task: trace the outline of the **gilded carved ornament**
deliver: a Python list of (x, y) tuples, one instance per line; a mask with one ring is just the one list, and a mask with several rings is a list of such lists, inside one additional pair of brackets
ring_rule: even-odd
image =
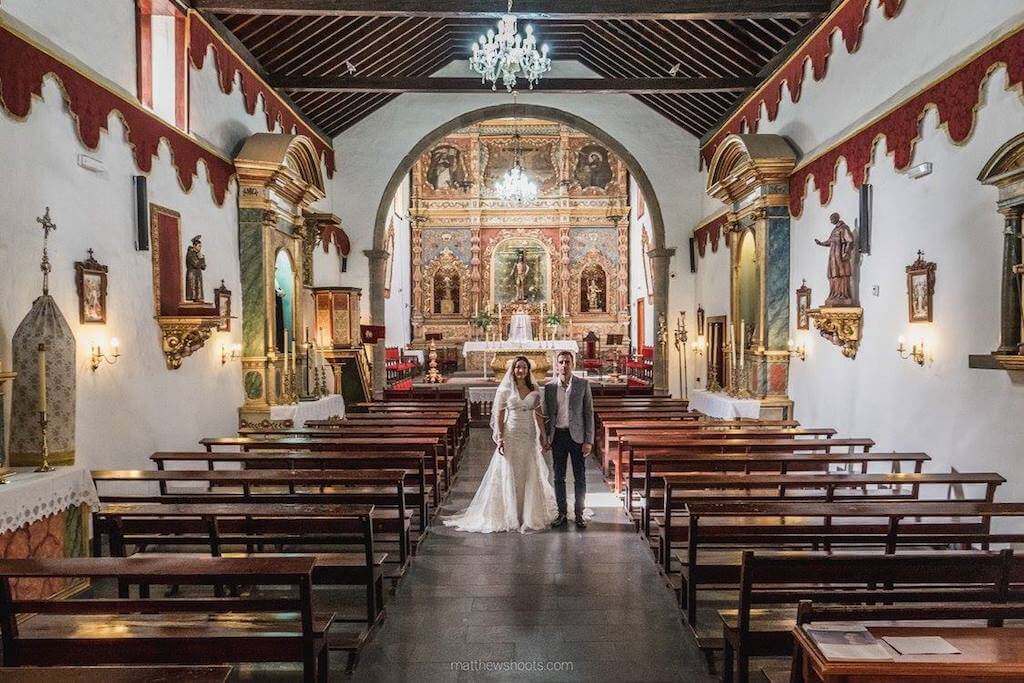
[(863, 309), (859, 307), (824, 307), (807, 311), (808, 317), (813, 321), (821, 336), (832, 343), (841, 347), (842, 354), (847, 358), (854, 359), (857, 353), (860, 341), (863, 316)]

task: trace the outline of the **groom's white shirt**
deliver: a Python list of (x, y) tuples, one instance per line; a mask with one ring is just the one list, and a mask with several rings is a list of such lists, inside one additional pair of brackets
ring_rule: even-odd
[(557, 377), (558, 387), (557, 401), (558, 405), (557, 415), (555, 424), (556, 428), (565, 429), (569, 428), (569, 395), (572, 383), (571, 378), (567, 386), (563, 384), (562, 379)]

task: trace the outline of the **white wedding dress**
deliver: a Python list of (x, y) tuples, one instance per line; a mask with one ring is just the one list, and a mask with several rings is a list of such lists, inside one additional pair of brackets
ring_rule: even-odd
[(549, 479), (549, 469), (542, 453), (534, 414), (541, 406), (541, 392), (535, 389), (522, 399), (516, 390), (504, 381), (498, 390), (492, 409), (492, 421), (496, 420), (502, 409), (506, 411), (504, 434), (504, 454), (495, 449), (489, 466), (468, 508), (460, 514), (443, 520), (444, 524), (461, 531), (484, 533), (511, 531), (523, 532), (547, 529), (558, 513), (553, 487)]

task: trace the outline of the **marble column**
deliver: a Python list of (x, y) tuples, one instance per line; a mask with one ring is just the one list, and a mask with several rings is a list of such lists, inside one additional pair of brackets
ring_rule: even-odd
[(268, 307), (264, 257), (266, 231), (274, 229), (276, 218), (273, 212), (258, 208), (240, 208), (238, 212), (240, 269), (242, 290), (243, 372), (243, 381), (246, 400), (243, 409), (256, 409), (269, 410), (269, 404), (276, 391), (276, 376), (268, 363), (270, 324), (267, 314)]
[[(670, 260), (675, 254), (677, 249), (673, 248), (654, 248), (647, 252), (651, 262), (654, 291), (652, 302), (652, 313), (655, 324), (655, 336), (657, 336), (657, 323), (662, 315), (668, 320), (669, 270)], [(668, 377), (668, 350), (664, 350), (655, 342), (654, 371), (654, 393), (664, 394), (669, 392)]]
[(1013, 206), (1000, 210), (1004, 217), (1004, 243), (1002, 267), (1001, 300), (1001, 326), (1000, 345), (996, 353), (1008, 355), (1019, 353), (1021, 338), (1021, 294), (1018, 281), (1018, 276), (1014, 271), (1014, 267), (1021, 262), (1022, 255), (1021, 236), (1021, 222), (1023, 206)]
[[(385, 325), (385, 300), (383, 295), (385, 278), (385, 268), (389, 253), (381, 248), (371, 250), (364, 250), (364, 255), (369, 259), (370, 307), (371, 325)], [(385, 351), (386, 341), (382, 338), (373, 348), (373, 374), (372, 383), (375, 396), (382, 395), (386, 384), (385, 361)]]

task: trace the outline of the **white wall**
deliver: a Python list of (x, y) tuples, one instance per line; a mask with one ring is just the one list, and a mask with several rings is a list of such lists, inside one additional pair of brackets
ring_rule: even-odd
[[(1007, 93), (1005, 70), (997, 70), (988, 83), (973, 136), (961, 147), (952, 144), (931, 110), (921, 125), (922, 137), (912, 163), (933, 162), (934, 174), (916, 181), (895, 172), (881, 142), (869, 178), (874, 187), (872, 250), (862, 263), (860, 296), (864, 309), (863, 339), (856, 360), (849, 360), (814, 331), (791, 333), (808, 347), (807, 362), (793, 361), (789, 388), (799, 421), (808, 426), (836, 426), (845, 435), (874, 437), (880, 450), (901, 449), (926, 451), (935, 461), (930, 470), (998, 471), (1010, 479), (998, 495), (1003, 501), (1024, 497), (1024, 477), (1020, 473), (1019, 452), (1024, 426), (1012, 417), (1024, 408), (1024, 385), (1017, 373), (968, 369), (968, 354), (991, 352), (998, 344), (1002, 220), (995, 210), (996, 191), (977, 182), (978, 171), (999, 146), (1024, 128), (1024, 106), (1018, 93)], [(992, 30), (1005, 34), (1024, 20), (1020, 2), (965, 3), (937, 1), (907, 3), (901, 18), (883, 22), (873, 6), (859, 53), (848, 55), (843, 48), (833, 53), (825, 82), (806, 81), (801, 101), (794, 105), (784, 98), (777, 121), (764, 124), (758, 132), (784, 134), (806, 153), (856, 129), (876, 105), (898, 92), (895, 102), (920, 89), (950, 65), (960, 63), (990, 42)], [(858, 195), (841, 165), (833, 199), (823, 208), (815, 192), (808, 192), (803, 215), (792, 224), (791, 293), (806, 277), (816, 307), (827, 297), (826, 250), (812, 243), (829, 233), (828, 214), (837, 210), (852, 227), (858, 212)], [(937, 265), (934, 324), (908, 324), (905, 267), (913, 261), (919, 248)], [(709, 316), (721, 313), (728, 306), (728, 252), (723, 248), (699, 261), (698, 294)], [(935, 360), (924, 368), (897, 356), (896, 347), (900, 334), (913, 341), (923, 337)]]
[[(407, 347), (411, 339), (411, 306), (412, 298), (411, 265), (411, 234), (409, 212), (409, 183), (407, 177), (396, 192), (392, 205), (391, 221), (394, 227), (394, 247), (392, 259), (392, 272), (390, 296), (385, 303), (386, 347)], [(363, 258), (361, 254), (355, 258)]]
[[(512, 97), (504, 92), (492, 93), (483, 86), (483, 94), (443, 95), (403, 94), (334, 139), (340, 169), (333, 180), (333, 200), (353, 240), (354, 262), (335, 284), (361, 287), (368, 293), (368, 262), (362, 250), (371, 249), (375, 216), (385, 188), (404, 156), (425, 136), (439, 126), (463, 114), (481, 108), (510, 103)], [(701, 211), (702, 178), (697, 168), (697, 139), (628, 95), (548, 94), (521, 92), (518, 102), (557, 108), (588, 120), (622, 144), (637, 160), (651, 180), (664, 217), (667, 246), (679, 249), (669, 268), (678, 275), (670, 281), (669, 307), (673, 321), (676, 310), (693, 302), (693, 279), (689, 274), (687, 248), (689, 234)], [(587, 76), (593, 74), (576, 63), (558, 62), (551, 73), (552, 77)], [(466, 66), (460, 60), (441, 71), (437, 75), (465, 75)], [(670, 344), (670, 377), (677, 377), (674, 351)], [(368, 296), (364, 296), (364, 318), (369, 312)]]
[[(629, 217), (629, 288), (630, 334), (632, 345), (632, 352), (637, 352), (638, 333), (637, 300), (643, 297), (645, 301), (645, 313), (644, 340), (646, 345), (652, 345), (654, 341), (654, 322), (651, 301), (646, 297), (648, 293), (643, 262), (644, 252), (641, 233), (646, 230), (649, 237), (653, 240), (650, 211), (646, 210), (642, 217), (637, 218), (638, 198), (641, 193), (635, 181), (630, 178), (629, 197), (631, 210)], [(686, 258), (685, 250), (681, 249), (677, 260)]]

